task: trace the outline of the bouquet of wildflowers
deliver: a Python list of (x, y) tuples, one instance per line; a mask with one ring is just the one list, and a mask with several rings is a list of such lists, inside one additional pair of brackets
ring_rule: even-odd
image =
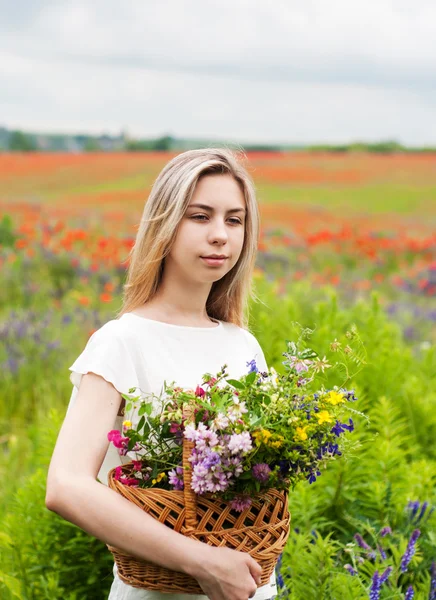
[[(254, 497), (270, 489), (287, 490), (302, 480), (314, 483), (329, 462), (341, 456), (346, 446), (344, 434), (354, 430), (353, 416), (360, 413), (350, 406), (356, 401), (354, 390), (346, 387), (352, 376), (362, 369), (366, 361), (365, 350), (354, 324), (346, 333), (344, 341), (331, 341), (328, 353), (338, 358), (333, 364), (305, 344), (305, 348), (299, 347), (313, 332), (309, 329), (302, 329), (297, 342), (286, 341), (287, 349), (283, 354), (284, 374), (279, 374), (272, 366), (267, 372), (260, 372), (254, 360), (247, 362), (247, 374), (237, 379), (228, 379), (225, 364), (217, 374), (206, 373), (195, 389), (182, 389), (173, 383), (164, 385), (163, 395), (145, 394), (134, 397), (125, 396), (127, 414), (134, 408), (139, 419), (135, 426), (127, 419), (123, 424), (123, 432), (116, 430), (109, 432), (108, 439), (117, 447), (120, 454), (136, 453), (126, 473), (126, 465), (117, 468), (114, 477), (127, 486), (154, 487), (170, 490), (183, 490), (184, 484), (182, 457), (183, 442), (185, 438), (194, 444), (190, 458), (191, 488), (198, 495), (207, 494), (230, 502), (233, 509), (240, 512), (249, 507)], [(339, 383), (326, 389), (323, 382), (328, 369), (336, 369), (341, 373)], [(185, 416), (185, 406), (190, 406), (190, 419)], [(350, 365), (357, 368), (351, 374)]]

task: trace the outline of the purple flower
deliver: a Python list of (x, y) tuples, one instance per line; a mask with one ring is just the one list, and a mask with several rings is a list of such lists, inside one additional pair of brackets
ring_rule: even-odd
[(415, 529), (412, 534), (407, 546), (406, 550), (402, 558), (401, 563), (401, 570), (403, 573), (407, 571), (407, 568), (415, 552), (415, 547), (417, 539), (420, 535), (420, 529)]
[(251, 437), (249, 432), (243, 432), (240, 434), (232, 434), (228, 443), (228, 447), (232, 454), (236, 454), (240, 452), (244, 453), (249, 452), (252, 448), (252, 444)]
[(386, 560), (387, 557), (383, 547), (379, 544), (377, 544), (377, 549), (379, 550), (382, 560)]
[(414, 518), (415, 517), (420, 505), (420, 501), (409, 501), (406, 510), (408, 510), (410, 514), (409, 513), (409, 518), (412, 522)]
[(169, 480), (170, 485), (171, 485), (177, 490), (183, 490), (184, 488), (183, 473), (183, 467), (181, 466), (177, 466), (175, 470), (173, 469), (168, 472)]
[(341, 423), (338, 420), (331, 430), (331, 432), (335, 434), (339, 438), (340, 434), (347, 430), (351, 432), (354, 430), (354, 424), (351, 418), (349, 418), (349, 424)]
[(258, 370), (255, 359), (251, 359), (253, 360), (246, 362), (246, 364), (249, 368), (249, 373), (254, 372), (258, 372)]
[(345, 564), (344, 567), (350, 574), (350, 575), (354, 576), (357, 575), (358, 572), (349, 564)]
[(259, 463), (255, 465), (254, 465), (252, 469), (253, 476), (258, 480), (261, 482), (265, 482), (268, 481), (271, 471), (270, 467), (265, 463)]
[(370, 546), (366, 543), (360, 534), (356, 533), (354, 536), (354, 538), (356, 541), (359, 547), (360, 547), (366, 550), (370, 551), (372, 550)]
[(429, 600), (436, 600), (436, 561), (433, 561), (432, 564), (430, 573), (431, 577), (430, 588)]
[(221, 463), (221, 459), (219, 454), (216, 452), (210, 452), (207, 456), (203, 461), (203, 465), (208, 469)]
[(278, 561), (275, 568), (275, 571), (277, 579), (277, 585), (278, 589), (281, 589), (285, 587), (284, 581), (283, 577), (281, 573), (281, 569), (283, 554), (280, 554)]
[(385, 536), (392, 533), (391, 527), (387, 526), (383, 528), (382, 528), (380, 532), (380, 536), (382, 537), (386, 537)]
[(383, 573), (380, 578), (380, 585), (381, 585), (386, 582), (386, 581), (390, 575), (393, 569), (392, 565), (386, 568), (386, 569)]
[(321, 473), (318, 469), (314, 474), (313, 470), (312, 473), (311, 471), (307, 478), (310, 484), (314, 483), (316, 480), (316, 476), (321, 476)]
[(381, 583), (380, 579), (379, 572), (376, 570), (372, 578), (372, 582), (370, 590), (369, 599), (372, 600), (379, 600), (380, 595)]
[(242, 512), (246, 509), (252, 504), (252, 500), (250, 497), (246, 496), (236, 496), (230, 503), (231, 508), (238, 512)]
[(404, 600), (412, 600), (414, 596), (414, 591), (412, 586), (409, 586), (407, 590), (405, 595)]

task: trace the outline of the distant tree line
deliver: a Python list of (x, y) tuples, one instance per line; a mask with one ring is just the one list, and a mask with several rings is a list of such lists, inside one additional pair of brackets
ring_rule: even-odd
[[(193, 148), (215, 145), (219, 146), (222, 142), (211, 140), (178, 139), (170, 135), (166, 135), (153, 139), (133, 139), (122, 133), (117, 136), (103, 135), (99, 136), (85, 135), (41, 134), (27, 133), (20, 130), (10, 130), (0, 127), (0, 151), (13, 152), (111, 152), (116, 151), (139, 152), (174, 151), (181, 151)], [(436, 147), (407, 147), (394, 140), (389, 140), (372, 143), (358, 142), (341, 145), (320, 144), (316, 145), (298, 145), (236, 144), (226, 143), (226, 146), (239, 148), (243, 147), (245, 151), (273, 152), (298, 151), (338, 153), (368, 152), (382, 154), (403, 153), (436, 152)]]

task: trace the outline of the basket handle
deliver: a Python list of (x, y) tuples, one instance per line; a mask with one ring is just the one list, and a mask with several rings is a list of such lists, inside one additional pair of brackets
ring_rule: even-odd
[[(195, 446), (195, 442), (188, 440), (184, 435), (183, 440), (183, 456), (182, 461), (184, 486), (183, 493), (184, 491), (185, 515), (185, 524), (188, 529), (196, 529), (198, 524), (197, 511), (197, 496), (191, 488), (192, 470), (192, 466), (188, 459), (189, 459)], [(194, 420), (193, 407), (190, 403), (184, 403), (183, 408), (183, 419), (186, 424)]]

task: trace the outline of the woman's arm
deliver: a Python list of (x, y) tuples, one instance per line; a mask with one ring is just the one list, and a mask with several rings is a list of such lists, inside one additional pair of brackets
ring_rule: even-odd
[(242, 589), (244, 598), (254, 591), (262, 569), (248, 554), (224, 548), (214, 548), (204, 543), (188, 538), (159, 522), (132, 503), (96, 480), (108, 447), (107, 432), (111, 430), (122, 399), (121, 395), (113, 386), (98, 375), (90, 373), (82, 377), (78, 394), (62, 425), (52, 457), (47, 478), (46, 507), (104, 542), (135, 556), (174, 570), (186, 573), (196, 578), (211, 599), (238, 598)]
[(195, 557), (204, 551), (205, 544), (188, 538), (170, 529), (106, 486), (95, 481), (108, 447), (107, 432), (113, 428), (113, 424), (122, 400), (121, 394), (109, 383), (93, 372), (83, 376), (75, 402), (64, 421), (59, 434), (48, 471), (46, 498), (46, 507), (104, 542), (136, 556), (175, 570), (192, 574), (196, 571)]

